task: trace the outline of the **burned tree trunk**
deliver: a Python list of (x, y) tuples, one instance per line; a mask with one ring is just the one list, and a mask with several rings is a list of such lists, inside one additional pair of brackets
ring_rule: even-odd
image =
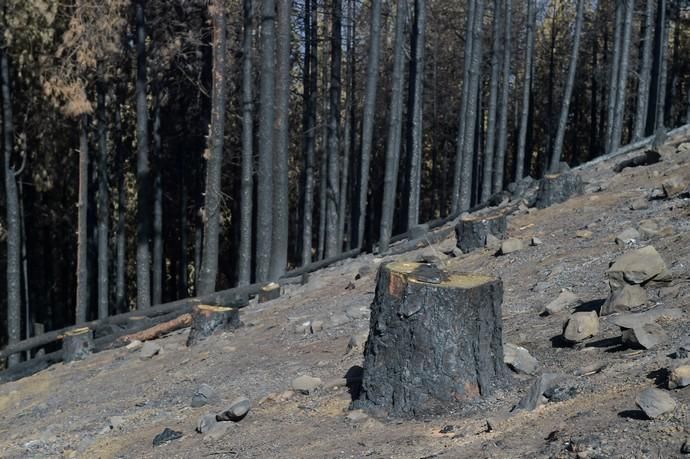
[(560, 174), (550, 174), (545, 176), (540, 182), (540, 186), (536, 201), (536, 208), (545, 208), (555, 204), (564, 202), (574, 196), (584, 193), (584, 185), (580, 176), (569, 173), (562, 173)]
[(206, 305), (195, 305), (192, 310), (192, 319), (190, 332), (186, 343), (189, 347), (196, 344), (217, 332), (234, 329), (240, 327), (239, 312), (237, 308)]
[(501, 212), (490, 215), (474, 215), (470, 214), (462, 218), (456, 226), (457, 247), (465, 253), (485, 246), (486, 240), (488, 235), (494, 236), (498, 239), (502, 239), (506, 233), (507, 223), (506, 215)]
[(63, 336), (63, 361), (68, 362), (84, 359), (93, 352), (94, 344), (93, 337), (93, 333), (91, 329), (87, 327), (83, 327), (69, 331)]
[(364, 352), (362, 391), (354, 407), (382, 409), (390, 415), (403, 417), (447, 412), (456, 404), (480, 396), (487, 396), (504, 378), (501, 307), (503, 290), (501, 281), (490, 277), (472, 274), (450, 275), (429, 264), (396, 262), (383, 265), (379, 272), (376, 293), (372, 308), (369, 339)]

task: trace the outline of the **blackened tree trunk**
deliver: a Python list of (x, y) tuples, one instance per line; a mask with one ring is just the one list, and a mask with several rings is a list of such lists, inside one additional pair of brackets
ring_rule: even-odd
[(339, 134), (340, 122), (341, 74), (341, 59), (342, 51), (341, 47), (342, 7), (342, 0), (333, 0), (332, 9), (331, 54), (331, 67), (329, 97), (329, 106), (327, 144), (326, 227), (325, 254), (326, 258), (334, 256), (341, 251), (342, 241), (338, 241), (339, 199), (339, 166), (340, 138)]
[(162, 303), (163, 289), (163, 273), (164, 269), (163, 250), (163, 206), (162, 169), (163, 165), (161, 137), (160, 132), (160, 88), (156, 87), (154, 96), (153, 119), (153, 156), (156, 162), (155, 167), (153, 187), (153, 223), (152, 246), (152, 301), (154, 305)]
[(304, 160), (302, 210), (302, 250), (301, 261), (303, 266), (311, 263), (313, 242), (312, 232), (313, 224), (315, 143), (317, 80), (318, 76), (317, 57), (317, 21), (316, 0), (305, 0), (304, 22), (305, 38), (303, 93), (304, 106), (303, 120), (304, 140)]
[(98, 282), (98, 318), (103, 319), (108, 316), (109, 312), (109, 211), (108, 171), (107, 130), (105, 82), (99, 81), (97, 87), (98, 135), (98, 150), (99, 154), (98, 171), (98, 243)]
[(658, 48), (655, 50), (658, 63), (657, 88), (656, 95), (655, 112), (653, 132), (656, 133), (665, 129), (665, 121), (664, 116), (665, 112), (667, 69), (668, 28), (667, 5), (666, 0), (659, 0), (658, 11), (658, 23), (657, 27), (659, 38)]
[(466, 131), (467, 111), (467, 107), (469, 102), (470, 70), (472, 60), (473, 42), (474, 35), (472, 32), (474, 26), (477, 4), (477, 0), (469, 0), (466, 22), (464, 51), (463, 58), (463, 77), (461, 99), (459, 114), (459, 127), (457, 136), (455, 165), (454, 170), (453, 187), (451, 195), (451, 208), (452, 212), (458, 212), (460, 205), (460, 200), (463, 164), (463, 155)]
[(383, 198), (382, 207), (380, 229), (379, 251), (384, 253), (387, 249), (391, 238), (395, 205), (400, 153), (403, 103), (403, 80), (402, 76), (404, 64), (403, 42), (404, 38), (405, 12), (406, 1), (398, 0), (396, 4), (396, 10), (394, 48), (394, 57), (391, 92), (389, 127), (386, 151)]
[(258, 179), (256, 231), (256, 280), (261, 283), (268, 279), (270, 269), (273, 219), (273, 172), (274, 126), (275, 68), (274, 63), (275, 41), (275, 0), (264, 0), (262, 4), (261, 35), (261, 68), (258, 146)]
[(272, 229), (271, 258), (269, 272), (269, 280), (276, 280), (284, 274), (287, 266), (288, 248), (288, 159), (288, 128), (290, 76), (290, 0), (277, 0), (277, 47), (275, 113), (275, 137), (273, 165), (273, 222)]
[(493, 183), (493, 193), (499, 193), (503, 188), (505, 160), (507, 145), (507, 130), (509, 107), (510, 83), (511, 53), (512, 7), (512, 0), (505, 0), (504, 6), (505, 10), (503, 14), (504, 23), (503, 32), (504, 36), (503, 43), (503, 54), (501, 84), (501, 92), (499, 105), (500, 109), (497, 144), (495, 155), (495, 159)]
[(650, 93), (650, 83), (652, 62), (654, 7), (654, 0), (646, 0), (644, 30), (643, 39), (643, 46), (638, 79), (637, 103), (633, 136), (633, 142), (643, 138), (646, 122)]
[(224, 139), (226, 88), (225, 82), (226, 66), (226, 23), (225, 8), (222, 0), (213, 0), (209, 5), (209, 14), (212, 20), (213, 36), (212, 40), (213, 60), (211, 107), (211, 123), (209, 136), (204, 212), (204, 239), (201, 270), (199, 280), (198, 295), (210, 294), (215, 291), (215, 287), (218, 269), (221, 198), (221, 173)]
[(89, 155), (88, 144), (88, 115), (84, 114), (80, 115), (79, 124), (80, 133), (79, 138), (79, 179), (78, 202), (77, 249), (77, 281), (76, 304), (76, 323), (81, 323), (87, 321), (88, 301), (89, 292), (88, 289), (88, 258), (87, 254), (88, 236), (87, 220), (88, 210)]
[(126, 236), (125, 232), (126, 228), (126, 195), (124, 166), (125, 160), (122, 123), (121, 117), (121, 113), (123, 98), (118, 99), (118, 106), (115, 111), (116, 153), (117, 199), (117, 216), (115, 245), (116, 253), (115, 297), (116, 309), (118, 313), (126, 312), (127, 307), (126, 302)]
[(565, 85), (561, 111), (558, 127), (551, 159), (550, 170), (555, 173), (559, 171), (559, 167), (567, 122), (569, 114), (570, 104), (576, 74), (579, 52), (584, 11), (583, 0), (577, 0), (575, 29), (573, 39), (573, 45), (566, 84)]
[(137, 66), (135, 90), (136, 94), (137, 138), (137, 197), (138, 201), (137, 214), (137, 238), (136, 261), (137, 287), (137, 309), (145, 309), (151, 306), (150, 246), (152, 213), (151, 208), (151, 194), (149, 150), (148, 115), (146, 89), (147, 82), (146, 69), (146, 37), (144, 8), (145, 0), (136, 0), (136, 44)]
[(347, 62), (344, 116), (342, 143), (342, 162), (340, 178), (339, 193), (338, 228), (337, 237), (340, 242), (340, 250), (345, 240), (345, 229), (348, 218), (349, 201), (350, 201), (349, 191), (350, 173), (352, 159), (353, 138), (352, 138), (354, 118), (353, 115), (355, 71), (354, 38), (354, 8), (352, 0), (348, 0), (346, 23), (346, 56), (345, 61)]
[(423, 95), (424, 73), (424, 59), (426, 16), (426, 0), (414, 0), (414, 21), (412, 29), (412, 58), (410, 66), (410, 76), (409, 103), (411, 107), (408, 113), (408, 153), (410, 157), (409, 164), (409, 191), (407, 229), (418, 224), (419, 217), (421, 174), (423, 147)]
[(358, 235), (357, 246), (363, 247), (368, 198), (369, 178), (376, 106), (380, 49), (381, 21), (381, 0), (371, 0), (371, 17), (370, 34), (368, 51), (362, 127), (360, 171), (358, 214)]
[[(14, 146), (13, 118), (9, 64), (9, 60), (6, 49), (0, 42), (0, 78), (2, 101), (3, 127), (3, 166), (6, 200), (6, 217), (7, 233), (6, 237), (7, 251), (6, 285), (7, 289), (7, 328), (8, 344), (13, 344), (21, 340), (21, 304), (20, 281), (21, 277), (20, 248), (21, 242), (19, 218), (19, 201), (16, 178), (16, 172), (12, 166), (11, 159)], [(15, 354), (8, 360), (8, 367), (18, 363), (20, 354)]]
[(612, 152), (617, 150), (622, 140), (623, 127), (624, 121), (626, 102), (629, 57), (630, 51), (630, 42), (632, 23), (632, 17), (634, 10), (634, 0), (626, 0), (623, 6), (624, 10), (620, 50), (619, 49), (620, 59), (619, 72), (615, 108), (614, 123), (609, 151)]
[(238, 258), (238, 282), (239, 286), (251, 284), (252, 242), (253, 195), (253, 96), (252, 65), (253, 8), (252, 0), (243, 0), (243, 15), (244, 23), (242, 43), (242, 140), (241, 177), (240, 244)]
[(620, 60), (622, 41), (623, 16), (624, 0), (615, 0), (615, 20), (614, 39), (611, 62), (609, 89), (607, 108), (606, 143), (606, 152), (610, 154), (613, 136), (613, 132), (616, 121), (615, 121), (617, 97), (620, 73)]
[(527, 130), (529, 122), (530, 104), (532, 85), (534, 39), (536, 16), (536, 9), (534, 0), (527, 0), (527, 34), (526, 55), (524, 69), (524, 73), (522, 105), (518, 138), (517, 153), (516, 157), (515, 180), (521, 180), (524, 176), (524, 168), (526, 148)]
[(486, 202), (492, 194), (493, 189), (492, 184), (494, 161), (494, 156), (496, 141), (496, 128), (498, 89), (500, 67), (499, 60), (501, 41), (501, 31), (504, 26), (501, 16), (501, 0), (494, 0), (494, 7), (491, 67), (490, 90), (488, 110), (487, 133), (486, 144), (484, 152), (484, 157), (481, 196), (480, 202)]

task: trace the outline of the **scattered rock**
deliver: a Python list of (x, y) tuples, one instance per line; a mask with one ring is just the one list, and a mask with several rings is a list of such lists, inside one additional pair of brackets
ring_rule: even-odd
[(670, 376), (669, 375), (668, 388), (671, 389), (682, 388), (690, 385), (690, 366), (685, 365), (676, 368), (672, 370)]
[(362, 265), (358, 270), (358, 274), (363, 277), (371, 273), (373, 271), (372, 270), (371, 266), (367, 265)]
[(202, 434), (206, 433), (214, 427), (218, 422), (215, 414), (205, 414), (198, 419), (197, 424), (196, 431)]
[(368, 338), (368, 331), (363, 333), (362, 333), (351, 336), (348, 342), (347, 349), (347, 353), (354, 352), (363, 352), (365, 344)]
[(292, 381), (291, 385), (292, 389), (296, 391), (305, 395), (309, 395), (319, 390), (322, 386), (322, 379), (304, 375), (296, 378)]
[(297, 324), (296, 324), (294, 329), (296, 334), (300, 334), (304, 335), (308, 334), (311, 330), (311, 321), (304, 321)]
[(667, 179), (662, 182), (662, 188), (664, 192), (666, 198), (674, 198), (686, 191), (687, 187), (687, 182), (682, 177), (678, 176), (674, 176)]
[(249, 411), (251, 406), (250, 400), (246, 397), (242, 396), (237, 398), (231, 402), (230, 406), (222, 412), (216, 416), (216, 421), (232, 421), (237, 422), (243, 419)]
[(624, 246), (628, 244), (633, 243), (639, 240), (641, 235), (636, 229), (632, 228), (626, 228), (620, 233), (616, 236), (615, 241), (616, 244)]
[(645, 349), (651, 349), (666, 341), (667, 339), (667, 335), (661, 327), (655, 323), (649, 323), (632, 328), (622, 330), (622, 340), (623, 344), (633, 347), (641, 347)]
[(668, 393), (656, 388), (648, 388), (637, 395), (635, 401), (637, 405), (650, 419), (654, 419), (666, 413), (673, 411), (676, 407), (676, 402)]
[(543, 404), (545, 400), (543, 396), (545, 392), (555, 387), (565, 378), (563, 374), (550, 373), (546, 373), (535, 379), (530, 387), (527, 394), (523, 397), (513, 409), (513, 411), (521, 409), (531, 411)]
[(684, 348), (686, 347), (681, 346), (679, 349), (671, 354), (670, 357), (674, 359), (684, 359), (688, 358), (689, 354), (688, 349)]
[(204, 442), (209, 442), (221, 440), (227, 433), (230, 428), (232, 424), (226, 422), (224, 423), (218, 423), (212, 426), (206, 433), (203, 438)]
[(329, 317), (328, 323), (330, 328), (337, 327), (338, 327), (346, 324), (352, 321), (346, 314), (342, 313), (338, 314), (335, 314)]
[(183, 436), (183, 432), (175, 431), (169, 428), (165, 428), (162, 432), (155, 436), (153, 440), (153, 446), (156, 447), (172, 441), (180, 438)]
[(597, 313), (594, 311), (589, 311), (585, 312), (579, 312), (572, 314), (564, 328), (563, 337), (566, 341), (573, 343), (581, 342), (582, 341), (597, 334), (599, 330), (599, 319)]
[(364, 421), (368, 419), (369, 417), (363, 410), (359, 409), (350, 412), (346, 415), (346, 419), (351, 422), (354, 423), (359, 423)]
[(576, 238), (585, 239), (590, 239), (593, 235), (592, 231), (584, 229), (580, 230), (577, 230), (575, 233)]
[(523, 373), (533, 375), (535, 374), (539, 364), (536, 358), (531, 355), (528, 350), (523, 347), (508, 343), (504, 343), (504, 362), (515, 371), (519, 373)]
[(125, 418), (122, 416), (113, 416), (109, 418), (109, 427), (112, 431), (113, 430), (123, 427), (125, 423)]
[(142, 348), (143, 346), (143, 342), (139, 340), (135, 340), (131, 342), (125, 347), (129, 352), (134, 352)]
[(566, 401), (571, 399), (575, 397), (578, 392), (576, 387), (572, 386), (564, 386), (558, 385), (548, 388), (543, 394), (549, 401), (554, 403)]
[(659, 276), (667, 273), (666, 264), (653, 246), (647, 246), (636, 250), (628, 252), (619, 257), (608, 270), (607, 273), (611, 287), (616, 289), (621, 288), (626, 284), (642, 284)]
[(522, 240), (518, 239), (508, 239), (501, 242), (501, 248), (500, 250), (502, 255), (506, 255), (512, 253), (522, 250), (524, 248), (524, 244)]
[(645, 198), (639, 198), (634, 200), (633, 200), (630, 205), (630, 209), (633, 210), (644, 210), (649, 208), (649, 201)]
[(569, 290), (565, 289), (559, 294), (559, 296), (548, 304), (546, 306), (543, 313), (549, 315), (553, 315), (565, 310), (573, 308), (581, 304), (582, 302), (579, 296)]
[(681, 453), (684, 454), (690, 454), (690, 439), (686, 439), (681, 448)]
[(536, 237), (532, 237), (531, 241), (531, 245), (534, 246), (538, 246), (543, 244), (543, 242), (540, 238)]
[(502, 243), (501, 245), (501, 240), (489, 232), (486, 236), (485, 245), (485, 247), (489, 250), (493, 251), (497, 251), (501, 249)]
[(656, 237), (665, 237), (672, 236), (674, 232), (673, 227), (669, 225), (662, 226), (658, 220), (654, 219), (641, 220), (638, 227), (641, 234), (642, 238), (647, 240), (652, 239)]
[(323, 321), (319, 320), (311, 322), (310, 329), (312, 334), (317, 333), (323, 330), (324, 326), (324, 325)]
[(369, 319), (370, 314), (370, 310), (369, 306), (353, 306), (346, 309), (345, 315), (352, 320)]
[(160, 352), (161, 348), (159, 345), (149, 341), (147, 341), (142, 347), (140, 353), (140, 357), (142, 360), (149, 359), (156, 355)]
[(653, 189), (652, 189), (649, 195), (649, 199), (652, 200), (657, 200), (666, 198), (666, 194), (662, 188), (655, 188)]
[(209, 403), (214, 403), (220, 400), (215, 390), (212, 387), (206, 384), (201, 384), (196, 390), (192, 397), (191, 406), (195, 408), (203, 406)]
[(676, 151), (679, 153), (690, 151), (690, 142), (684, 142), (679, 144)]
[(648, 300), (648, 295), (645, 289), (637, 285), (626, 285), (621, 288), (616, 290), (612, 290), (609, 296), (601, 309), (601, 315), (607, 315), (616, 312), (624, 312), (646, 304)]

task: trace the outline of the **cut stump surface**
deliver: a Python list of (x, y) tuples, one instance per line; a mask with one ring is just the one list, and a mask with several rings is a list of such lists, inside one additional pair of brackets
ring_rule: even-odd
[(206, 305), (195, 305), (192, 310), (192, 316), (191, 327), (187, 342), (187, 346), (193, 345), (218, 332), (235, 329), (241, 325), (239, 318), (239, 310), (236, 308)]

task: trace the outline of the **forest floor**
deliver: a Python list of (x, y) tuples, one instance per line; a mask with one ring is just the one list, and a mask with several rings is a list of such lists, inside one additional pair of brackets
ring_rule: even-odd
[[(690, 153), (665, 144), (661, 149), (662, 162), (613, 173), (612, 167), (621, 157), (576, 171), (588, 183), (586, 194), (543, 210), (518, 211), (509, 221), (508, 236), (527, 240), (536, 236), (544, 242), (501, 257), (485, 249), (454, 257), (445, 256), (455, 245), (454, 235), (434, 247), (449, 271), (478, 272), (501, 277), (504, 285), (503, 319), (504, 341), (523, 346), (540, 362), (540, 371), (566, 374), (571, 388), (567, 401), (547, 403), (532, 411), (511, 412), (535, 378), (514, 374), (508, 386), (490, 397), (443, 416), (403, 421), (371, 416), (348, 416), (351, 396), (342, 379), (351, 368), (362, 364), (361, 348), (348, 352), (349, 337), (367, 332), (369, 324), (366, 310), (372, 301), (378, 260), (368, 254), (312, 274), (306, 286), (287, 286), (279, 299), (263, 304), (252, 303), (240, 313), (245, 326), (233, 332), (214, 336), (192, 348), (185, 347), (185, 329), (155, 341), (163, 350), (149, 361), (124, 348), (98, 353), (83, 361), (53, 366), (33, 376), (0, 386), (0, 457), (171, 458), (505, 458), (587, 457), (664, 458), (681, 456), (681, 448), (689, 435), (690, 388), (667, 391), (679, 403), (674, 412), (651, 421), (636, 408), (635, 396), (646, 387), (664, 386), (664, 370), (688, 362), (669, 356), (681, 346), (690, 347), (690, 221), (690, 199), (654, 199), (646, 209), (631, 210), (631, 202), (645, 197), (664, 180), (677, 175), (690, 182)], [(539, 316), (545, 305), (567, 287), (591, 306), (609, 295), (605, 274), (610, 262), (625, 252), (650, 243), (658, 250), (674, 277), (670, 285), (649, 290), (650, 300), (644, 309), (681, 309), (682, 317), (660, 321), (669, 339), (654, 350), (636, 350), (620, 346), (620, 331), (609, 315), (601, 318), (599, 335), (575, 347), (561, 346), (556, 338), (561, 333), (565, 315)], [(219, 436), (195, 433), (198, 417), (220, 411), (226, 403), (244, 394), (253, 402), (250, 413)], [(626, 248), (613, 241), (621, 231), (651, 217), (673, 230)], [(288, 394), (292, 379), (301, 375), (320, 377), (327, 386), (313, 395)], [(189, 401), (202, 382), (212, 386), (222, 399), (214, 404), (192, 409)], [(183, 433), (181, 438), (160, 446), (152, 447), (152, 439), (166, 427)], [(305, 320), (324, 322), (323, 330), (313, 333), (298, 331)], [(392, 258), (414, 259), (427, 248)], [(373, 268), (355, 280), (364, 265)], [(592, 235), (575, 236), (583, 228)]]

